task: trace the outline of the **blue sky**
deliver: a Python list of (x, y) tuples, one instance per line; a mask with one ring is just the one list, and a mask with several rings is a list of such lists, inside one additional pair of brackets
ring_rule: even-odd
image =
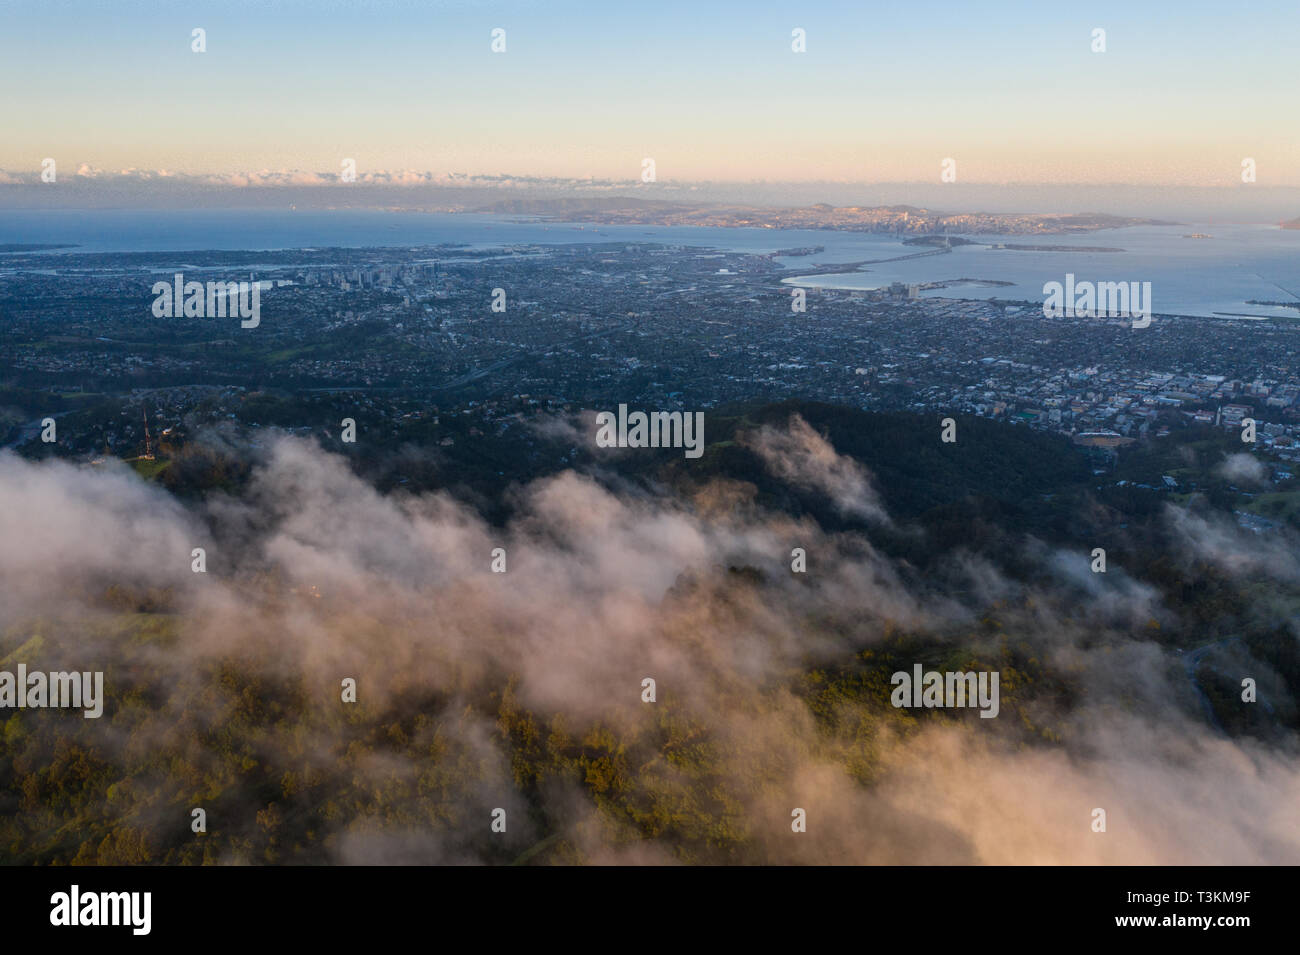
[[(1232, 184), (1243, 156), (1257, 159), (1262, 182), (1300, 185), (1300, 151), (1295, 130), (1300, 4), (1120, 3), (537, 3), (280, 2), (164, 3), (0, 2), (0, 82), (5, 90), (0, 169), (28, 172), (52, 155), (65, 167), (160, 169), (200, 173), (282, 169), (337, 171), (342, 157), (356, 158), (359, 168), (637, 178), (643, 157), (654, 158), (660, 179), (905, 181), (938, 178), (940, 159), (956, 157), (961, 179), (974, 182), (1141, 182), (1203, 185)], [(490, 53), (490, 30), (506, 29), (507, 53)], [(807, 30), (807, 53), (791, 53), (791, 29)], [(207, 53), (190, 52), (193, 27), (207, 30)], [(1093, 28), (1106, 29), (1106, 53), (1090, 51)]]

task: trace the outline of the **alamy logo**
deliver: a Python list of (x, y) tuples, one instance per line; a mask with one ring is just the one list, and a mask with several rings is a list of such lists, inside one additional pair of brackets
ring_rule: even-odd
[(56, 926), (130, 926), (136, 936), (148, 935), (151, 930), (151, 892), (81, 892), (78, 885), (73, 884), (68, 892), (56, 892), (51, 897), (50, 924)]
[(1074, 273), (1068, 273), (1064, 284), (1054, 281), (1044, 284), (1043, 293), (1046, 297), (1042, 312), (1046, 318), (1075, 317), (1113, 317), (1134, 319), (1132, 328), (1145, 328), (1151, 324), (1151, 282), (1076, 282)]
[(891, 702), (897, 708), (973, 707), (979, 706), (981, 718), (995, 718), (999, 711), (999, 671), (933, 672), (923, 673), (922, 664), (914, 664), (912, 675), (904, 671), (894, 672), (890, 683), (896, 687), (891, 694)]
[(242, 328), (256, 328), (260, 323), (260, 286), (258, 282), (184, 281), (183, 273), (175, 273), (173, 283), (159, 281), (151, 287), (155, 298), (152, 308), (153, 316), (160, 318), (213, 318), (240, 317)]
[(627, 412), (627, 404), (619, 404), (617, 416), (612, 412), (599, 412), (596, 417), (597, 426), (596, 445), (602, 448), (685, 448), (685, 458), (699, 458), (703, 452), (704, 412)]
[(26, 665), (19, 662), (16, 673), (0, 670), (0, 708), (61, 708), (65, 707), (84, 708), (83, 717), (88, 719), (99, 718), (103, 711), (103, 671), (67, 672), (59, 671), (47, 673), (38, 671), (28, 672)]

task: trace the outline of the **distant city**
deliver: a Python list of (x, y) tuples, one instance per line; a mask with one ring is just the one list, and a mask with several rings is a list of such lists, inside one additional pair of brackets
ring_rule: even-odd
[[(142, 404), (164, 435), (224, 418), (260, 427), (258, 394), (349, 395), (396, 437), (409, 424), (468, 414), (483, 428), (527, 430), (525, 420), (536, 412), (577, 411), (623, 401), (668, 408), (709, 408), (757, 398), (793, 395), (866, 409), (973, 415), (1066, 435), (1096, 452), (1100, 466), (1127, 444), (1195, 425), (1239, 433), (1243, 417), (1257, 421), (1257, 446), (1277, 486), (1291, 482), (1300, 457), (1300, 321), (1240, 320), (1161, 315), (1138, 333), (1123, 319), (1043, 317), (1041, 302), (922, 298), (919, 286), (896, 283), (871, 292), (807, 288), (806, 312), (791, 313), (791, 290), (776, 257), (683, 247), (573, 244), (478, 251), (458, 247), (185, 254), (183, 267), (191, 278), (214, 276), (260, 283), (264, 322), (253, 332), (222, 318), (158, 319), (150, 311), (150, 286), (182, 266), (174, 254), (9, 256), (0, 283), (7, 333), (0, 345), (4, 379), (14, 393), (58, 395), (59, 413), (69, 419), (58, 454), (130, 456), (143, 451)], [(43, 413), (33, 404), (20, 413), (10, 402), (4, 444), (21, 448), (36, 438)]]

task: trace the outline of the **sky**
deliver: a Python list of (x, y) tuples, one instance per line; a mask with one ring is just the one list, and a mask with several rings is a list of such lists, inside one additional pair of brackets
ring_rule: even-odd
[[(190, 2), (0, 1), (0, 170), (30, 175), (50, 156), (61, 170), (159, 170), (200, 176), (276, 169), (338, 173), (345, 158), (355, 159), (358, 171), (397, 170), (636, 180), (650, 157), (659, 181), (939, 182), (942, 160), (952, 158), (964, 183), (1121, 183), (1169, 186), (1234, 186), (1244, 158), (1254, 158), (1260, 185), (1300, 186), (1294, 94), (1300, 87), (1300, 3), (942, 3), (522, 2)], [(191, 51), (192, 29), (206, 30), (206, 53)], [(505, 29), (506, 52), (491, 52), (492, 29)], [(806, 30), (806, 53), (790, 49), (795, 28)], [(1106, 51), (1092, 52), (1095, 28), (1105, 29)]]

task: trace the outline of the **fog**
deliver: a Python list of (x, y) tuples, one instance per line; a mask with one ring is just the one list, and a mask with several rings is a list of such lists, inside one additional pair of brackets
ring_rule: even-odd
[[(669, 864), (685, 857), (671, 825), (656, 833), (637, 828), (575, 779), (555, 779), (524, 789), (512, 775), (513, 743), (480, 704), (485, 694), (502, 693), (543, 721), (560, 714), (571, 733), (611, 731), (649, 758), (627, 770), (657, 793), (677, 792), (683, 806), (739, 837), (744, 853), (714, 857), (693, 845), (696, 859), (782, 863), (1159, 864), (1300, 862), (1300, 766), (1292, 734), (1269, 743), (1229, 738), (1207, 723), (1184, 665), (1149, 637), (1148, 623), (1168, 617), (1156, 591), (1120, 570), (1092, 575), (1088, 555), (1023, 542), (1046, 570), (1046, 584), (1010, 580), (986, 560), (955, 551), (947, 584), (887, 557), (873, 543), (870, 528), (890, 523), (868, 473), (796, 418), (787, 429), (766, 429), (748, 439), (774, 476), (829, 497), (842, 513), (864, 518), (864, 530), (842, 534), (762, 509), (743, 485), (716, 483), (684, 498), (569, 471), (515, 488), (510, 522), (497, 528), (451, 494), (377, 494), (341, 458), (298, 438), (280, 437), (261, 450), (247, 493), (184, 506), (119, 465), (34, 464), (0, 452), (0, 619), (7, 667), (64, 661), (83, 669), (102, 661), (109, 692), (122, 673), (105, 588), (156, 589), (179, 621), (177, 640), (135, 653), (164, 676), (147, 716), (106, 713), (84, 735), (110, 760), (151, 747), (206, 766), (198, 729), (220, 725), (229, 703), (212, 684), (213, 668), (233, 659), (299, 687), (314, 718), (305, 737), (271, 727), (245, 743), (262, 764), (330, 775), (362, 725), (409, 704), (421, 706), (427, 757), (375, 750), (351, 765), (375, 789), (429, 780), (447, 760), (469, 784), (448, 782), (406, 816), (347, 809), (331, 823), (330, 860), (343, 863), (489, 862), (489, 813), (503, 807), (512, 822), (497, 844), (522, 854), (558, 833), (568, 848), (560, 861)], [(889, 699), (839, 698), (829, 727), (811, 712), (800, 675), (846, 665), (904, 633), (980, 660), (1006, 660), (1009, 645), (1047, 673), (1030, 693), (1005, 670), (999, 717), (881, 718)], [(1170, 508), (1167, 526), (1225, 571), (1295, 579), (1295, 552)], [(664, 720), (695, 726), (710, 768), (704, 777), (652, 749)], [(342, 679), (357, 680), (357, 703), (340, 702)], [(791, 572), (793, 548), (806, 550), (807, 573)], [(192, 549), (205, 548), (207, 573), (192, 572)], [(807, 832), (791, 831), (793, 809), (806, 810)], [(643, 679), (655, 680), (657, 701), (643, 702)], [(1245, 656), (1250, 675), (1265, 681), (1268, 669)], [(505, 573), (492, 572), (494, 548), (504, 548)], [(1106, 831), (1093, 831), (1094, 809), (1106, 810)], [(36, 632), (43, 644), (12, 653)]]

